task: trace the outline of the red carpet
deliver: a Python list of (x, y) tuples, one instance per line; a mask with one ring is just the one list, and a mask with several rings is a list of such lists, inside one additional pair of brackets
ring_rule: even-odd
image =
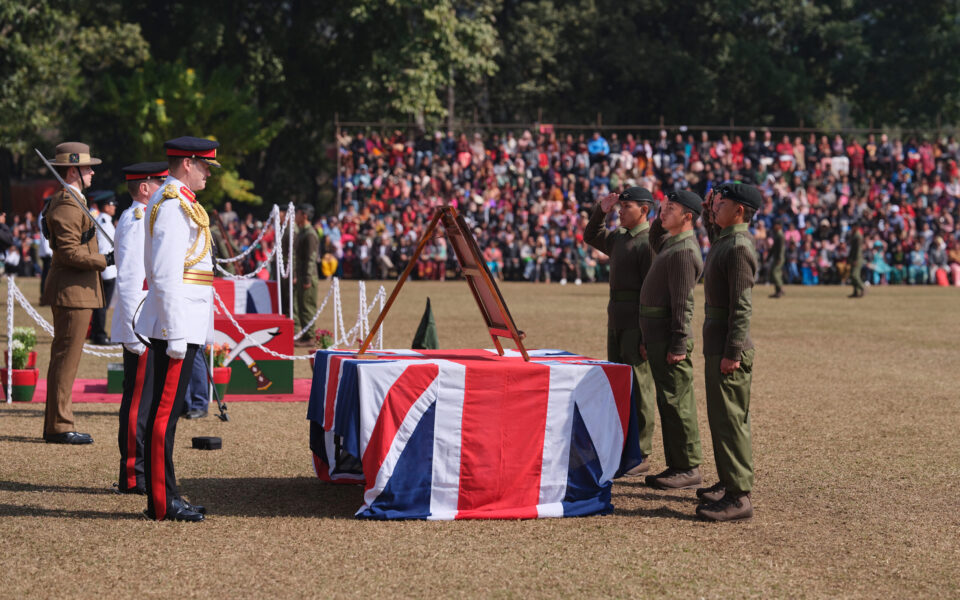
[[(72, 388), (72, 402), (77, 403), (121, 403), (121, 394), (111, 394), (107, 392), (107, 381), (103, 379), (76, 379)], [(232, 394), (228, 391), (224, 399), (228, 404), (232, 402), (306, 402), (309, 398), (311, 383), (311, 379), (294, 379), (294, 392), (290, 394)], [(46, 392), (46, 379), (39, 379), (32, 402), (39, 403), (45, 402)], [(215, 400), (211, 397), (211, 403), (215, 405)]]

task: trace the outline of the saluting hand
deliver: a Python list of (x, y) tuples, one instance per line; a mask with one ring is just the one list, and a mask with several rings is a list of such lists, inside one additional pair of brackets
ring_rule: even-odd
[(609, 213), (613, 208), (619, 200), (619, 194), (615, 193), (610, 193), (605, 197), (601, 200), (600, 207), (604, 213)]
[(731, 374), (740, 369), (741, 365), (741, 361), (737, 360), (733, 360), (726, 358), (722, 358), (721, 362), (720, 367), (722, 374), (727, 375)]

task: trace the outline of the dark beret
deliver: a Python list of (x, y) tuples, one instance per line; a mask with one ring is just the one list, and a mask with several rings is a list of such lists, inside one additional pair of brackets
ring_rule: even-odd
[(314, 215), (315, 210), (313, 205), (305, 203), (301, 203), (296, 207), (296, 211), (302, 212), (306, 215), (308, 219), (312, 219)]
[(728, 198), (755, 210), (759, 210), (763, 201), (763, 196), (759, 189), (754, 186), (741, 183), (725, 183), (719, 187), (719, 191), (724, 198)]
[(165, 178), (168, 174), (168, 164), (165, 162), (144, 162), (126, 166), (121, 169), (125, 175), (126, 181), (142, 180), (154, 178)]
[(216, 149), (220, 146), (219, 142), (203, 138), (188, 136), (183, 136), (165, 141), (164, 146), (168, 157), (185, 157), (202, 159), (212, 166), (222, 166), (216, 159)]
[(655, 201), (651, 192), (645, 188), (639, 186), (635, 186), (629, 188), (620, 194), (620, 201), (632, 201), (640, 203), (646, 203), (653, 204)]
[(690, 210), (697, 215), (700, 215), (702, 210), (702, 198), (697, 194), (691, 191), (685, 190), (679, 190), (681, 191), (672, 192), (667, 196), (668, 200), (679, 204)]

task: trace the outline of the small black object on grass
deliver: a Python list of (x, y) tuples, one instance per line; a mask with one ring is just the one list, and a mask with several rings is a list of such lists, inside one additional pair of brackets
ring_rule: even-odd
[(222, 448), (222, 441), (220, 437), (206, 436), (192, 437), (192, 446), (194, 449), (207, 450), (217, 450)]

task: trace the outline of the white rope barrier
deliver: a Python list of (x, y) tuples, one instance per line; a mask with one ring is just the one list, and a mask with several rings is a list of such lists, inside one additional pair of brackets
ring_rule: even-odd
[[(269, 227), (265, 224), (262, 228), (257, 238), (249, 245), (247, 249), (243, 251), (239, 254), (233, 257), (227, 258), (217, 258), (216, 262), (224, 264), (237, 262), (245, 258), (256, 249), (257, 245), (261, 242)], [(279, 214), (279, 207), (274, 205), (268, 218), (268, 219), (272, 220)]]
[(14, 322), (13, 311), (14, 313), (14, 299), (13, 294), (9, 292), (15, 287), (14, 278), (12, 275), (7, 278), (8, 283), (7, 306), (7, 344), (7, 366), (6, 399), (8, 404), (12, 402), (12, 349)]
[(226, 279), (236, 280), (251, 279), (257, 276), (276, 256), (277, 264), (278, 278), (289, 278), (291, 270), (292, 257), (285, 261), (283, 255), (280, 251), (282, 237), (289, 232), (291, 239), (290, 251), (292, 254), (292, 236), (294, 228), (294, 212), (292, 202), (288, 208), (286, 216), (282, 223), (279, 220), (279, 207), (275, 204), (269, 218), (273, 220), (272, 228), (276, 231), (275, 242), (268, 255), (249, 273), (238, 275), (228, 272), (217, 263), (225, 263), (236, 262), (249, 255), (258, 245), (266, 233), (268, 226), (264, 225), (257, 239), (242, 254), (232, 258), (222, 259), (217, 259), (215, 267)]

